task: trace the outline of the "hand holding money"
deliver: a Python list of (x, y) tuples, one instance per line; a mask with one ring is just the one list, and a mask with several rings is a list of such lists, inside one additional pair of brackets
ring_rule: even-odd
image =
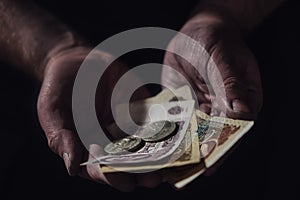
[[(63, 158), (66, 167), (69, 174), (73, 176), (78, 175), (93, 181), (108, 184), (115, 188), (124, 191), (132, 190), (138, 184), (143, 186), (150, 185), (152, 186), (160, 183), (160, 176), (154, 174), (148, 178), (141, 176), (135, 177), (134, 175), (122, 173), (111, 175), (105, 175), (99, 170), (99, 166), (95, 165), (91, 165), (81, 168), (80, 163), (84, 162), (88, 159), (92, 159), (91, 155), (101, 155), (103, 151), (102, 147), (93, 144), (85, 148), (74, 126), (71, 107), (72, 107), (72, 95), (73, 83), (80, 66), (83, 60), (94, 62), (103, 62), (111, 56), (103, 52), (94, 51), (94, 55), (86, 59), (86, 55), (90, 53), (91, 49), (84, 47), (77, 47), (61, 52), (58, 56), (54, 56), (46, 66), (44, 82), (39, 95), (38, 107), (39, 119), (47, 137), (50, 148), (56, 153)], [(109, 113), (107, 104), (109, 95), (105, 96), (103, 93), (108, 94), (112, 92), (112, 87), (117, 80), (126, 70), (124, 64), (117, 62), (108, 73), (104, 81), (103, 88), (101, 86), (96, 94), (98, 100), (96, 106), (99, 116), (101, 125), (106, 125), (111, 118), (108, 114)]]
[[(132, 131), (133, 134), (111, 142), (105, 147), (106, 155), (101, 156), (82, 165), (87, 165), (100, 164), (102, 172), (106, 174), (111, 174), (123, 172), (141, 174), (148, 172), (156, 172), (160, 174), (171, 184), (177, 188), (182, 188), (214, 165), (217, 162), (232, 148), (253, 125), (253, 121), (236, 120), (220, 117), (212, 117), (194, 108), (194, 104), (189, 86), (185, 86), (178, 89), (173, 93), (166, 89), (161, 92), (157, 96), (140, 101), (131, 103), (129, 107), (132, 112), (132, 117), (142, 125), (138, 130)], [(124, 109), (126, 109), (126, 105), (121, 105), (117, 107), (119, 115), (116, 115), (118, 121), (122, 121), (126, 125), (129, 120), (122, 115)], [(116, 124), (112, 124), (108, 129), (112, 132), (121, 131)], [(144, 113), (148, 113), (153, 108), (152, 112), (158, 114), (151, 117)], [(163, 111), (167, 111), (164, 116)]]

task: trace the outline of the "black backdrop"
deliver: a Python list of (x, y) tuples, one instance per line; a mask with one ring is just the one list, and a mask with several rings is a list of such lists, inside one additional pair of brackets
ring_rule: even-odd
[[(1, 65), (0, 84), (1, 119), (0, 144), (0, 199), (10, 199), (18, 197), (27, 198), (52, 198), (85, 199), (92, 198), (96, 199), (111, 198), (139, 199), (144, 198), (155, 199), (167, 194), (168, 198), (184, 199), (182, 198), (213, 199), (221, 198), (230, 199), (272, 199), (281, 195), (291, 200), (294, 184), (289, 183), (297, 171), (286, 167), (293, 164), (292, 160), (288, 159), (288, 155), (291, 150), (286, 142), (282, 142), (287, 135), (297, 134), (294, 130), (290, 130), (289, 119), (282, 116), (290, 116), (295, 104), (290, 103), (291, 93), (294, 86), (291, 82), (291, 74), (295, 73), (298, 64), (297, 49), (299, 32), (296, 27), (300, 24), (297, 20), (299, 8), (294, 0), (286, 3), (279, 9), (258, 28), (249, 41), (249, 45), (257, 57), (260, 67), (264, 92), (264, 105), (257, 122), (251, 132), (245, 136), (237, 150), (232, 153), (218, 171), (212, 176), (199, 178), (182, 191), (175, 191), (168, 184), (164, 184), (155, 189), (146, 189), (140, 188), (133, 192), (124, 194), (109, 187), (76, 177), (69, 177), (64, 167), (62, 160), (48, 149), (47, 143), (38, 122), (36, 114), (36, 99), (38, 94), (39, 86), (33, 79), (9, 66)], [(102, 2), (89, 0), (73, 2), (53, 0), (48, 2), (40, 0), (37, 3), (49, 10), (87, 38), (94, 44), (98, 44), (106, 38), (127, 29), (146, 26), (156, 26), (169, 28), (177, 30), (183, 25), (196, 1), (117, 1)], [(164, 52), (149, 52), (145, 51), (135, 56), (128, 56), (127, 62), (133, 65), (156, 61), (160, 63)]]

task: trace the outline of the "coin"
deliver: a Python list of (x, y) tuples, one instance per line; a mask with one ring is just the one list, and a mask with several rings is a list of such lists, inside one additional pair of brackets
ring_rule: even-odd
[(109, 154), (122, 154), (136, 151), (143, 147), (145, 143), (141, 138), (134, 136), (128, 136), (126, 137), (112, 142), (105, 146), (104, 150)]
[(161, 120), (163, 121), (158, 121), (148, 124), (141, 128), (138, 132), (138, 137), (141, 137), (144, 141), (149, 142), (158, 142), (166, 139), (172, 136), (175, 131), (176, 127), (176, 123), (171, 121), (165, 120)]

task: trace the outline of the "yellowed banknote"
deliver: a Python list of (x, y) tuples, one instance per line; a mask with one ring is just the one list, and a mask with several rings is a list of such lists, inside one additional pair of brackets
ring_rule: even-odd
[(212, 117), (204, 113), (199, 110), (196, 110), (196, 115), (198, 127), (197, 133), (198, 131), (199, 146), (201, 157), (201, 162), (198, 164), (189, 166), (182, 169), (180, 168), (173, 171), (174, 169), (164, 174), (169, 183), (173, 185), (175, 188), (180, 189), (182, 188), (202, 174), (206, 171), (206, 169), (211, 167), (225, 155), (249, 130), (253, 126), (254, 122), (253, 121), (237, 120), (228, 118), (220, 117)]

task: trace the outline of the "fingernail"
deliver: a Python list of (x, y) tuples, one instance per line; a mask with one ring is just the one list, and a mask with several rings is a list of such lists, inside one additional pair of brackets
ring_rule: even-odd
[(232, 102), (232, 107), (234, 112), (236, 112), (249, 113), (250, 111), (249, 107), (242, 101), (238, 99), (234, 99)]
[(71, 163), (70, 158), (68, 153), (63, 153), (63, 159), (67, 170), (69, 175), (72, 175), (70, 171), (70, 169)]

